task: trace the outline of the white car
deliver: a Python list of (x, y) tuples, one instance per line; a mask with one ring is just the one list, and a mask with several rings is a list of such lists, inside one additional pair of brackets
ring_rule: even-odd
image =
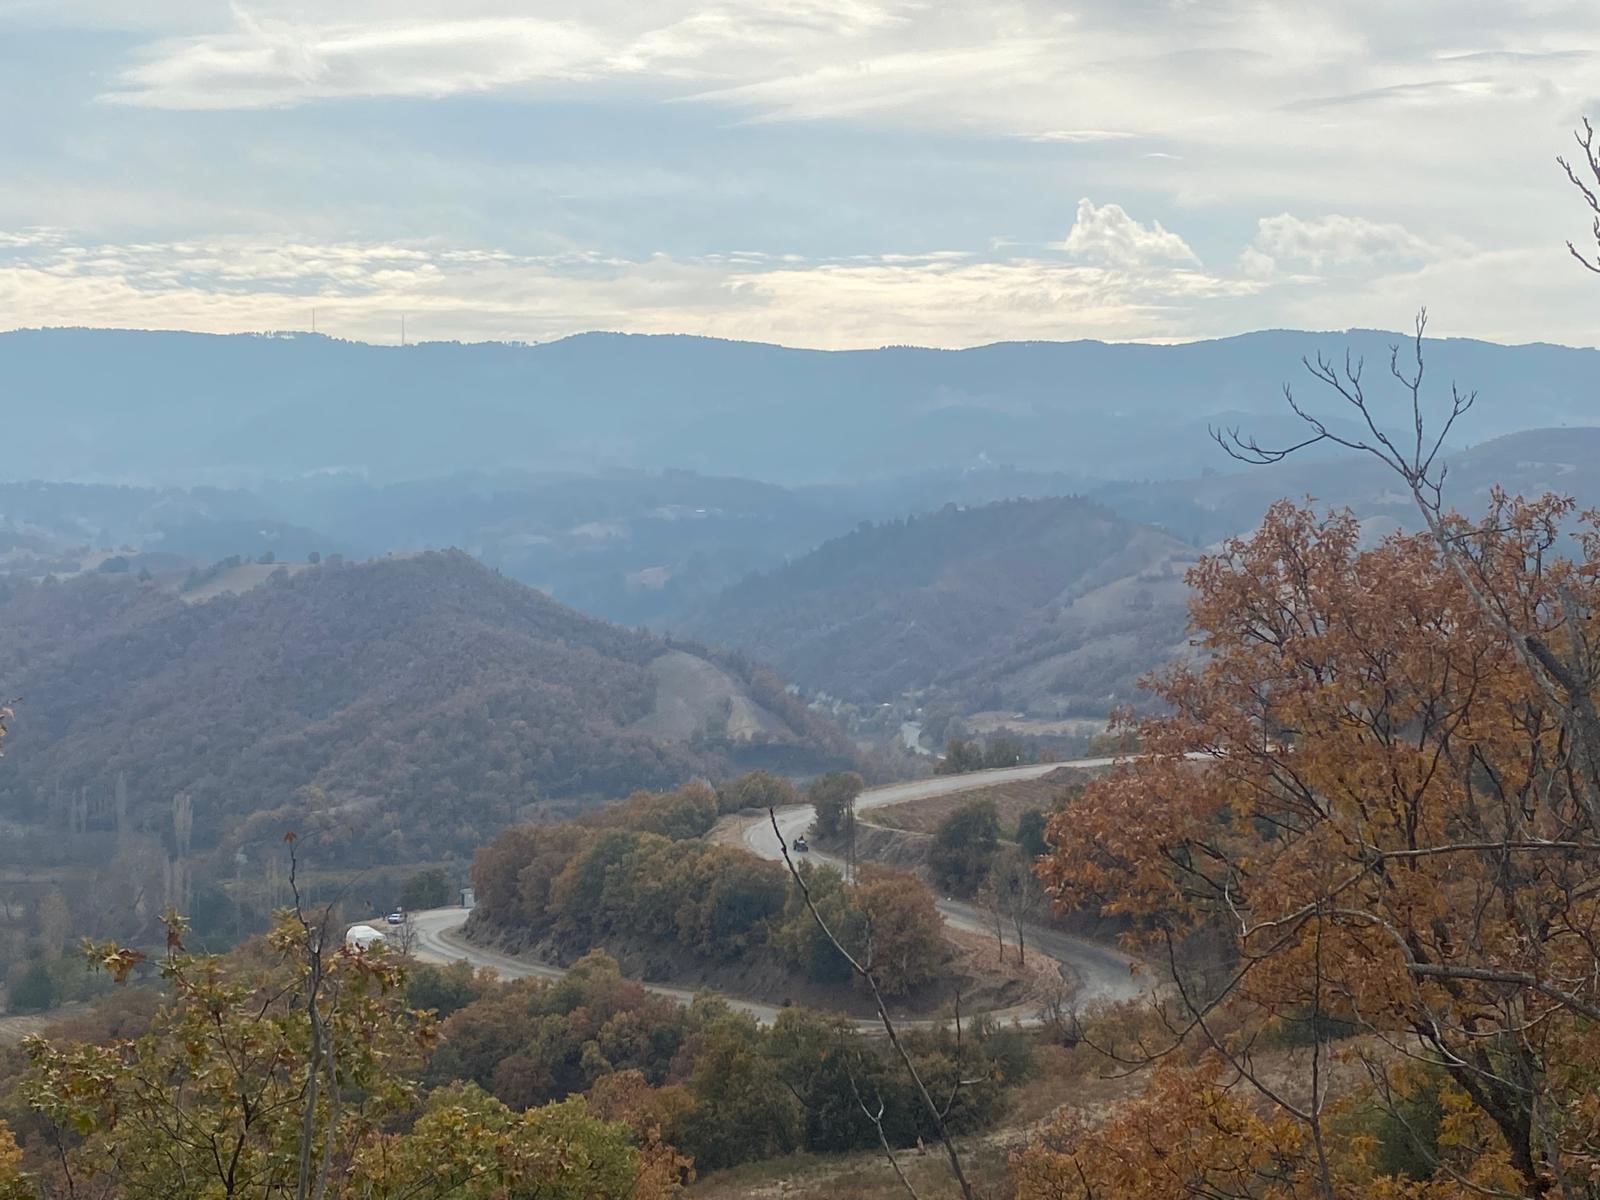
[(387, 915), (386, 920), (389, 925), (393, 926), (405, 924), (406, 916), (403, 910), (397, 909)]

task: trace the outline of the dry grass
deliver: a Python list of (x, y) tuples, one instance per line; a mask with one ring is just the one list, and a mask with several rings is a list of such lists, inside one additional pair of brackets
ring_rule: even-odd
[[(999, 1125), (988, 1133), (958, 1141), (964, 1165), (978, 1195), (988, 1200), (1006, 1200), (1010, 1195), (1007, 1167), (1009, 1156), (1044, 1129), (1058, 1111), (1066, 1106), (1084, 1113), (1094, 1125), (1144, 1089), (1148, 1074), (1112, 1060), (1086, 1043), (1070, 1048), (1045, 1042), (1040, 1034), (1036, 1046), (1036, 1070), (1026, 1082), (1008, 1092), (1008, 1112)], [(879, 1152), (833, 1156), (797, 1155), (710, 1174), (690, 1188), (691, 1200), (734, 1200), (738, 1197), (784, 1200), (889, 1200), (906, 1194)], [(1092, 1023), (1091, 1034), (1098, 1042), (1125, 1047), (1142, 1037), (1149, 1045), (1163, 1044), (1162, 1025), (1148, 1009), (1133, 1006), (1104, 1013)], [(1256, 1056), (1253, 1062), (1262, 1079), (1289, 1097), (1300, 1098), (1309, 1077), (1309, 1047), (1272, 1050)], [(924, 1152), (900, 1151), (896, 1158), (924, 1200), (942, 1200), (957, 1194), (939, 1148), (930, 1145)], [(1366, 1077), (1356, 1058), (1357, 1052), (1376, 1053), (1382, 1048), (1354, 1040), (1332, 1046), (1323, 1070), (1335, 1094), (1355, 1091)]]
[[(958, 1141), (964, 1167), (980, 1197), (1008, 1197), (1007, 1163), (1011, 1152), (1020, 1148), (1064, 1104), (1104, 1111), (1142, 1086), (1142, 1078), (1113, 1075), (1106, 1060), (1086, 1047), (1071, 1049), (1042, 1044), (1033, 1077), (1009, 1093), (1010, 1112), (1000, 1126), (985, 1134)], [(862, 1152), (846, 1155), (826, 1156), (799, 1154), (712, 1173), (688, 1189), (693, 1200), (780, 1200), (890, 1200), (906, 1194), (880, 1152)], [(939, 1200), (957, 1194), (940, 1148), (927, 1146), (922, 1153), (913, 1149), (897, 1152), (897, 1161), (924, 1200)]]
[(10, 1045), (20, 1042), (24, 1037), (34, 1034), (42, 1034), (55, 1025), (87, 1010), (88, 1005), (83, 1002), (71, 1002), (49, 1012), (23, 1015), (11, 1015), (0, 1017), (0, 1045)]

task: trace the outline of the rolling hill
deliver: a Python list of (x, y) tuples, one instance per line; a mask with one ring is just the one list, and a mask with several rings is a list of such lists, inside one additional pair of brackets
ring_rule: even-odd
[(995, 468), (799, 489), (682, 471), (608, 471), (590, 476), (499, 471), (376, 484), (349, 475), (270, 481), (253, 490), (92, 485), (38, 482), (0, 483), (0, 574), (39, 579), (94, 571), (115, 556), (194, 597), (190, 569), (209, 577), (214, 564), (233, 557), (293, 564), (313, 554), (364, 558), (458, 546), (493, 567), (587, 613), (620, 623), (660, 627), (754, 571), (769, 569), (864, 521), (930, 511), (951, 500), (967, 503), (1072, 491), (1072, 480)]
[(1116, 704), (1136, 700), (1135, 679), (1185, 649), (1186, 591), (1182, 576), (1195, 551), (1160, 530), (1135, 524), (1081, 498), (1007, 501), (965, 509), (951, 504), (933, 515), (864, 527), (782, 567), (744, 580), (695, 613), (687, 627), (696, 634), (738, 647), (776, 666), (797, 684), (859, 703), (892, 701), (908, 691), (946, 699), (966, 710), (1009, 709), (1050, 716), (1103, 715)]
[(718, 778), (757, 764), (816, 769), (849, 760), (851, 749), (835, 729), (800, 706), (772, 675), (729, 658), (588, 618), (453, 551), (277, 572), (253, 589), (196, 603), (126, 575), (91, 574), (63, 582), (0, 582), (0, 665), (5, 692), (25, 698), (0, 768), (0, 819), (53, 854), (75, 838), (150, 836), (171, 842), (175, 793), (191, 796), (194, 852), (249, 857), (290, 829), (318, 832), (319, 844), (348, 864), (413, 861), (466, 853), (506, 823), (554, 805), (557, 811), (703, 775)]

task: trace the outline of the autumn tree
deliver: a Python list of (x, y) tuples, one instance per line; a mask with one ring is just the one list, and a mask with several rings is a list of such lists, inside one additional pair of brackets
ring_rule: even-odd
[(492, 989), (494, 977), (493, 972), (487, 969), (476, 970), (463, 959), (448, 965), (413, 964), (408, 973), (406, 989), (407, 1002), (413, 1009), (432, 1013), (437, 1019), (442, 1020), (477, 1000)]
[(726, 812), (788, 806), (799, 802), (799, 794), (789, 781), (770, 772), (758, 770), (739, 777), (724, 786), (717, 795), (721, 811)]
[[(1303, 1127), (1282, 1113), (1264, 1114), (1231, 1081), (1226, 1067), (1215, 1057), (1193, 1067), (1165, 1064), (1155, 1075), (1146, 1091), (1100, 1126), (1093, 1125), (1083, 1109), (1061, 1108), (1040, 1137), (1012, 1156), (1010, 1166), (1016, 1194), (1024, 1200), (1169, 1200), (1174, 1197), (1205, 1197), (1214, 1200), (1282, 1200), (1308, 1192), (1316, 1173)], [(1404, 1192), (1373, 1190), (1361, 1193), (1373, 1200), (1399, 1200)]]
[(402, 908), (409, 911), (423, 910), (444, 907), (452, 901), (454, 891), (449, 875), (441, 868), (430, 868), (411, 875), (401, 891), (399, 899)]
[[(1134, 924), (1171, 975), (1179, 1004), (1176, 1032), (1204, 1040), (1236, 1077), (1253, 1082), (1299, 1130), (1312, 1163), (1305, 1194), (1338, 1195), (1339, 1134), (1328, 1119), (1327, 1059), (1314, 1038), (1304, 1084), (1292, 1094), (1263, 1080), (1252, 1052), (1263, 1029), (1326, 1014), (1372, 1039), (1358, 1045), (1380, 1096), (1393, 1093), (1396, 1065), (1414, 1058), (1444, 1073), (1463, 1098), (1463, 1117), (1485, 1144), (1476, 1183), (1495, 1187), (1507, 1172), (1524, 1194), (1580, 1196), (1600, 1166), (1600, 1112), (1585, 1081), (1600, 1062), (1593, 1030), (1600, 1015), (1600, 897), (1593, 885), (1600, 847), (1587, 805), (1586, 756), (1565, 695), (1552, 695), (1529, 669), (1527, 641), (1579, 656), (1596, 644), (1600, 530), (1586, 517), (1575, 542), (1564, 540), (1573, 505), (1554, 497), (1528, 503), (1497, 495), (1481, 521), (1445, 515), (1440, 532), (1395, 537), (1364, 551), (1355, 517), (1276, 504), (1253, 537), (1234, 540), (1191, 572), (1193, 622), (1205, 659), (1175, 666), (1154, 687), (1171, 712), (1136, 727), (1143, 754), (1088, 787), (1081, 803), (1052, 820), (1042, 874), (1065, 906), (1090, 907)], [(1226, 948), (1206, 975), (1184, 970), (1184, 942), (1205, 935)]]
[(806, 797), (815, 809), (815, 830), (820, 837), (829, 838), (846, 833), (854, 818), (853, 804), (865, 785), (861, 776), (854, 772), (829, 772), (815, 779), (807, 789)]
[(369, 1138), (355, 1150), (342, 1195), (369, 1200), (407, 1200), (418, 1196), (454, 1200), (496, 1200), (510, 1196), (536, 1196), (544, 1200), (642, 1200), (678, 1192), (677, 1156), (657, 1142), (641, 1154), (625, 1124), (598, 1120), (581, 1097), (517, 1112), (470, 1085), (459, 1085), (433, 1093), (409, 1132)]
[[(654, 1170), (650, 1161), (670, 1152), (658, 1144), (643, 1146), (627, 1126), (594, 1117), (581, 1099), (519, 1113), (469, 1087), (444, 1088), (422, 1104), (416, 1073), (433, 1041), (432, 1023), (405, 1004), (403, 963), (384, 954), (320, 948), (309, 941), (319, 928), (285, 912), (263, 944), (242, 960), (193, 955), (184, 950), (182, 920), (168, 916), (168, 950), (160, 969), (170, 997), (141, 1037), (112, 1044), (28, 1042), (29, 1066), (20, 1088), (54, 1154), (40, 1185), (44, 1195), (186, 1198), (243, 1197), (333, 1197), (339, 1200), (484, 1200), (511, 1195), (642, 1200), (676, 1192), (679, 1173)], [(138, 964), (138, 953), (107, 944), (94, 950), (100, 966), (119, 978)], [(5, 1161), (0, 1153), (0, 1196), (6, 1196)]]
[[(817, 930), (869, 993), (886, 1036), (913, 1089), (917, 1111), (929, 1121), (932, 1133), (944, 1148), (951, 1176), (965, 1200), (975, 1200), (975, 1195), (960, 1153), (955, 1144), (951, 1115), (963, 1082), (958, 1066), (955, 1081), (942, 1105), (936, 1100), (924, 1072), (919, 1067), (886, 1006), (884, 992), (870, 959), (851, 952), (819, 904), (808, 879), (808, 872), (796, 864), (774, 809), (768, 809), (768, 816), (782, 859)], [(915, 1195), (895, 1159), (883, 1132), (884, 1105), (880, 1102), (875, 1112), (857, 1096), (863, 1115), (875, 1124), (886, 1156), (903, 1184)]]
[(14, 1137), (4, 1122), (0, 1120), (0, 1200), (33, 1200), (37, 1195), (35, 1184), (23, 1171), (23, 1157)]
[(666, 793), (636, 792), (622, 803), (609, 806), (590, 819), (591, 823), (653, 833), (676, 840), (701, 837), (715, 824), (720, 811), (718, 793), (701, 780)]
[(983, 753), (983, 767), (988, 768), (1001, 768), (1019, 765), (1026, 760), (1026, 751), (1019, 741), (1005, 733), (997, 733), (989, 739)]
[(693, 1052), (694, 1067), (685, 1087), (695, 1102), (679, 1126), (684, 1146), (692, 1149), (701, 1168), (711, 1168), (788, 1153), (800, 1145), (804, 1127), (802, 1107), (795, 1096), (774, 1073), (762, 1052), (759, 1030), (751, 1018), (730, 1013), (697, 1035)]
[(976, 741), (952, 736), (947, 742), (945, 752), (935, 768), (935, 773), (942, 775), (962, 774), (982, 769), (986, 763), (982, 746)]
[(980, 892), (994, 917), (1005, 922), (1013, 935), (1019, 967), (1025, 962), (1026, 931), (1036, 915), (1045, 905), (1045, 892), (1032, 870), (1033, 858), (1017, 846), (1009, 845), (996, 850)]
[(860, 912), (860, 957), (869, 964), (885, 994), (904, 995), (934, 980), (945, 954), (940, 917), (928, 888), (908, 873), (879, 868), (864, 873), (861, 881), (850, 889), (850, 904)]
[(1025, 810), (1019, 817), (1016, 832), (1016, 842), (1030, 859), (1036, 858), (1046, 853), (1049, 847), (1045, 837), (1045, 831), (1048, 819), (1043, 811), (1036, 809)]

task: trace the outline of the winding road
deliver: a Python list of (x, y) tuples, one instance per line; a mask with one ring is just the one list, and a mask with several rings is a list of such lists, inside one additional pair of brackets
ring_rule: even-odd
[[(1030, 924), (1026, 934), (1032, 946), (1061, 964), (1063, 975), (1075, 982), (1074, 1002), (1081, 1007), (1133, 998), (1144, 990), (1140, 978), (1133, 973), (1134, 961), (1112, 946)], [(477, 967), (490, 967), (506, 978), (561, 978), (563, 969), (516, 958), (467, 942), (459, 933), (468, 913), (459, 907), (413, 912), (413, 953), (420, 961), (447, 964), (464, 959)], [(856, 802), (857, 813), (1003, 783), (1036, 779), (1064, 765), (1085, 768), (1110, 766), (1114, 759), (1098, 758), (997, 769), (893, 784), (862, 791)], [(768, 814), (737, 814), (731, 836), (760, 857), (781, 861), (782, 853)], [(941, 898), (936, 904), (945, 921), (954, 928), (986, 934), (991, 932), (981, 913), (970, 904)], [(809, 803), (777, 808), (775, 815), (785, 843), (810, 828), (816, 814)], [(724, 996), (731, 1005), (765, 1023), (775, 1019), (780, 1007)], [(687, 1003), (694, 994), (691, 990), (647, 983), (648, 990)], [(1035, 1014), (1009, 1011), (1000, 1015), (1030, 1023)], [(812, 851), (809, 859), (842, 866), (837, 859)]]
[[(412, 955), (420, 961), (444, 966), (464, 959), (475, 967), (490, 967), (503, 978), (535, 978), (557, 980), (567, 973), (565, 969), (501, 953), (467, 941), (459, 933), (467, 917), (467, 909), (452, 907), (421, 911), (410, 914), (413, 931)], [(735, 1009), (750, 1014), (763, 1023), (771, 1023), (781, 1010), (779, 1006), (750, 1001), (725, 995), (724, 1000)], [(687, 1005), (694, 998), (695, 990), (645, 982), (647, 990)]]

